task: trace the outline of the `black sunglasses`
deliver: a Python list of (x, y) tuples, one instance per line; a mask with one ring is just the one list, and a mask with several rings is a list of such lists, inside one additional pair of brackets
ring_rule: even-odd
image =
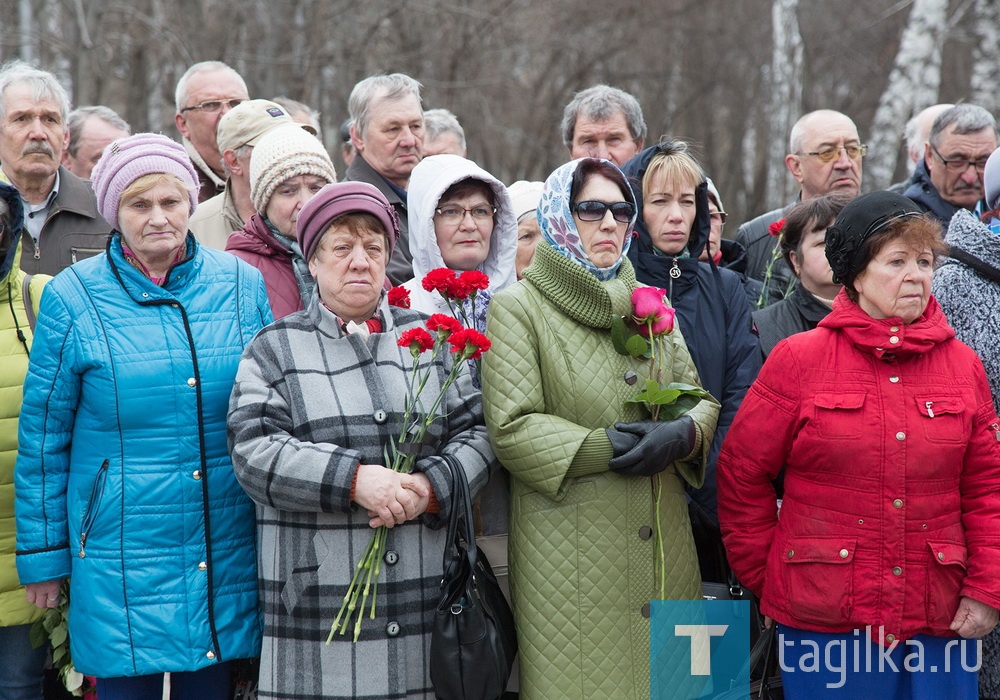
[(572, 205), (571, 210), (583, 221), (601, 221), (605, 216), (606, 212), (610, 209), (613, 218), (620, 223), (630, 223), (636, 209), (632, 203), (623, 201), (609, 203), (593, 200), (586, 200)]

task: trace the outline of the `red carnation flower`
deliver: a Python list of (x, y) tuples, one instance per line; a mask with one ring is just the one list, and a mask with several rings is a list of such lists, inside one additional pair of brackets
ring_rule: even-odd
[(424, 328), (416, 327), (403, 332), (397, 342), (400, 347), (408, 347), (415, 358), (420, 354), (433, 348), (434, 344), (434, 339)]
[(427, 328), (432, 332), (438, 333), (446, 337), (451, 334), (462, 330), (463, 326), (459, 321), (452, 317), (445, 314), (436, 313), (430, 316), (426, 324)]
[(393, 286), (388, 292), (388, 301), (390, 305), (405, 309), (410, 309), (411, 307), (410, 293), (404, 286)]
[(455, 272), (447, 268), (436, 268), (425, 275), (421, 283), (423, 288), (429, 292), (436, 291), (444, 296), (450, 294), (453, 285), (456, 279)]
[(785, 225), (786, 219), (780, 219), (768, 225), (768, 232), (770, 236), (777, 237), (781, 235), (783, 231)]
[(453, 346), (451, 352), (462, 354), (464, 359), (468, 359), (477, 360), (481, 359), (483, 353), (489, 350), (491, 346), (491, 341), (483, 334), (473, 329), (465, 328), (461, 330), (451, 334), (447, 341)]
[(472, 290), (481, 291), (488, 289), (490, 280), (486, 274), (478, 270), (471, 270), (462, 272), (458, 279), (461, 284), (468, 287)]

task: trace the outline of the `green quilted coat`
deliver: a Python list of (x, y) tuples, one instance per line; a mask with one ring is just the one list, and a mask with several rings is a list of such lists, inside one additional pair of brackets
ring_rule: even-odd
[[(632, 266), (624, 260), (617, 279), (602, 283), (577, 264), (560, 256), (543, 240), (523, 281), (494, 296), (488, 312), (488, 332), (494, 347), (484, 356), (483, 387), (486, 422), (497, 457), (513, 476), (509, 547), (512, 592), (521, 657), (521, 700), (602, 698), (646, 700), (649, 696), (649, 601), (657, 596), (655, 488), (662, 489), (659, 517), (663, 537), (667, 599), (697, 599), (700, 595), (699, 573), (681, 479), (700, 487), (718, 413), (718, 405), (704, 400), (693, 411), (699, 443), (689, 460), (675, 463), (656, 478), (623, 477), (608, 470), (613, 451), (604, 430), (615, 422), (646, 418), (643, 409), (622, 403), (638, 393), (649, 366), (616, 353), (609, 338), (611, 315), (625, 316), (631, 311), (630, 295), (636, 284)], [(675, 330), (667, 367), (673, 366), (673, 380), (697, 384), (698, 375), (679, 331)], [(629, 384), (630, 371), (639, 374), (639, 381)]]
[[(17, 453), (17, 426), (22, 398), (22, 388), (28, 364), (26, 345), (30, 348), (33, 338), (22, 293), (24, 274), (19, 268), (20, 250), (17, 241), (0, 262), (0, 627), (28, 624), (39, 618), (43, 611), (28, 603), (24, 589), (19, 582), (14, 562), (15, 554), (14, 490), (13, 481), (15, 460)], [(36, 315), (44, 284), (51, 278), (45, 275), (34, 275), (30, 282), (29, 294), (33, 310)], [(18, 337), (18, 329), (24, 335), (24, 344)], [(20, 202), (16, 205), (19, 213)]]

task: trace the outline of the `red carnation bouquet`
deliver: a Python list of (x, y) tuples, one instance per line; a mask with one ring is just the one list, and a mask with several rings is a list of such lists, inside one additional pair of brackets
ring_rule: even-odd
[[(485, 335), (464, 325), (454, 317), (443, 314), (434, 314), (426, 322), (424, 327), (415, 327), (402, 332), (396, 344), (410, 350), (414, 364), (409, 379), (403, 414), (400, 419), (400, 433), (387, 448), (384, 456), (386, 465), (395, 472), (410, 473), (430, 426), (441, 417), (439, 412), (447, 391), (457, 379), (464, 363), (469, 360), (478, 361), (491, 345)], [(357, 642), (366, 610), (370, 619), (375, 619), (378, 581), (388, 528), (383, 525), (377, 528), (354, 570), (354, 574), (327, 640), (328, 645), (337, 633), (345, 635), (353, 617), (353, 641)], [(451, 368), (438, 393), (427, 405), (421, 395), (434, 369), (435, 359), (449, 351), (454, 357)], [(486, 289), (490, 280), (480, 272), (486, 283), (475, 278), (466, 280), (467, 286), (457, 287), (467, 272), (458, 277), (452, 270), (446, 270), (456, 282), (445, 281), (441, 284), (456, 284), (450, 290), (456, 298), (463, 294), (466, 299), (483, 283)], [(394, 287), (389, 292), (389, 304), (403, 308), (410, 307), (409, 293), (404, 287)], [(425, 289), (429, 277), (441, 271), (435, 269), (424, 278)], [(437, 280), (447, 280), (445, 275), (437, 274)]]

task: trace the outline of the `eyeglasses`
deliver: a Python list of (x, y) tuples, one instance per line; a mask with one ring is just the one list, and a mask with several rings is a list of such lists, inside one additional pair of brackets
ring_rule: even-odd
[(458, 224), (464, 219), (466, 214), (470, 214), (474, 220), (480, 222), (492, 219), (494, 215), (497, 211), (497, 207), (493, 206), (482, 205), (467, 209), (455, 206), (440, 207), (435, 209), (436, 214), (447, 224)]
[(836, 160), (843, 149), (851, 160), (866, 156), (868, 150), (867, 145), (851, 144), (842, 146), (826, 147), (819, 151), (807, 152), (803, 154), (805, 155), (817, 157), (821, 162), (828, 163)]
[(969, 166), (974, 167), (977, 172), (981, 174), (984, 172), (988, 158), (988, 156), (975, 160), (956, 159), (946, 160), (935, 147), (932, 146), (932, 150), (945, 166), (947, 170), (954, 172), (965, 172)]
[(583, 221), (601, 221), (605, 216), (607, 211), (610, 210), (614, 219), (619, 222), (626, 223), (630, 222), (635, 212), (635, 208), (632, 203), (623, 201), (610, 203), (592, 200), (578, 202), (571, 206), (571, 210)]
[(720, 212), (711, 212), (710, 216), (713, 221), (717, 221), (722, 224), (725, 224), (728, 218), (728, 214), (725, 212), (718, 211)]
[(234, 108), (246, 100), (241, 99), (231, 99), (227, 100), (218, 100), (206, 101), (195, 105), (182, 108), (181, 113), (192, 110), (203, 111), (209, 113), (214, 113), (220, 111), (225, 105), (230, 109)]

